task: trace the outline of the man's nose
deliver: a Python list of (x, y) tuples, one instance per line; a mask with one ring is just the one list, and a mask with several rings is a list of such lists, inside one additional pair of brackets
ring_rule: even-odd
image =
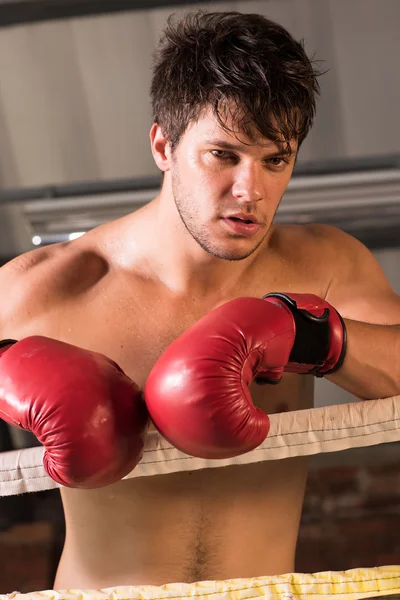
[(261, 171), (262, 167), (253, 164), (253, 165), (242, 166), (238, 168), (232, 190), (234, 197), (245, 203), (252, 203), (260, 201), (263, 197), (262, 188), (262, 175)]

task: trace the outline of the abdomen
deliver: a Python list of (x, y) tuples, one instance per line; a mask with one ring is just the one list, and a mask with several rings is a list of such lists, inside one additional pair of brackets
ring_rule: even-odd
[(295, 549), (306, 478), (306, 458), (292, 459), (161, 476), (128, 480), (101, 490), (63, 490), (67, 529), (66, 545), (55, 584), (56, 589), (110, 587), (120, 585), (154, 584), (261, 576), (293, 571)]

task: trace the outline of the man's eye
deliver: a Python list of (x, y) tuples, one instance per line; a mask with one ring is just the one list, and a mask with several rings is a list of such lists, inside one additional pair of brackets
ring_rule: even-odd
[(227, 151), (219, 150), (211, 150), (212, 155), (217, 158), (224, 159), (233, 159), (233, 156), (229, 153)]
[(272, 157), (267, 161), (271, 166), (276, 167), (280, 167), (288, 163), (288, 160), (284, 157)]

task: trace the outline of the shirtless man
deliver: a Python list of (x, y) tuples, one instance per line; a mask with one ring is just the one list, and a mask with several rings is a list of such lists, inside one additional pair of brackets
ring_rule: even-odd
[[(15, 344), (4, 344), (0, 363), (7, 364), (7, 378), (1, 370), (1, 408), (3, 413), (30, 403), (29, 387), (36, 392), (64, 381), (69, 390), (85, 389), (77, 398), (77, 428), (87, 417), (85, 406), (103, 402), (104, 391), (90, 391), (97, 381), (92, 356), (84, 360), (80, 352), (95, 351), (115, 361), (128, 377), (121, 384), (138, 404), (136, 429), (132, 426), (133, 462), (138, 461), (145, 430), (140, 396), (131, 380), (142, 390), (154, 364), (175, 339), (214, 309), (238, 297), (261, 297), (271, 292), (314, 294), (330, 303), (342, 315), (347, 331), (347, 349), (343, 365), (327, 378), (363, 400), (400, 394), (400, 299), (392, 290), (375, 259), (361, 243), (341, 231), (323, 225), (279, 226), (272, 221), (292, 173), (298, 150), (313, 120), (316, 75), (302, 48), (283, 28), (259, 16), (228, 13), (203, 15), (194, 13), (177, 26), (171, 22), (156, 55), (152, 93), (154, 120), (150, 135), (153, 158), (164, 175), (161, 193), (141, 210), (94, 229), (75, 241), (42, 248), (16, 258), (1, 269), (0, 339), (20, 340)], [(94, 480), (94, 489), (61, 488), (66, 522), (66, 540), (54, 588), (90, 588), (273, 575), (292, 571), (307, 472), (307, 459), (300, 458), (132, 479), (106, 484), (109, 478)], [(313, 376), (285, 373), (279, 385), (251, 386), (254, 404), (269, 413), (307, 408), (313, 406)], [(31, 371), (12, 358), (20, 343), (37, 344), (28, 338), (39, 335), (50, 339), (46, 351), (47, 369), (37, 368), (35, 351), (30, 353)], [(55, 433), (51, 416), (41, 420), (50, 444), (55, 444), (69, 416), (62, 401)], [(78, 364), (78, 369), (60, 367), (60, 351), (51, 346), (52, 339), (68, 344), (68, 365)], [(24, 382), (24, 398), (15, 397), (20, 380)], [(61, 404), (53, 391), (47, 402)], [(112, 381), (119, 381), (113, 366)], [(12, 394), (5, 385), (14, 385)]]

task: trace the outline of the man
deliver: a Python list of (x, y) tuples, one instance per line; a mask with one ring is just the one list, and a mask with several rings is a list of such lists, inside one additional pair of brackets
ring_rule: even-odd
[[(298, 150), (312, 123), (317, 87), (315, 70), (301, 47), (282, 27), (257, 15), (233, 13), (192, 13), (177, 25), (170, 21), (156, 53), (152, 89), (154, 120), (150, 135), (153, 158), (164, 175), (161, 193), (140, 211), (97, 228), (73, 242), (36, 250), (12, 261), (1, 270), (2, 307), (0, 337), (6, 340), (1, 357), (2, 412), (15, 424), (31, 427), (48, 449), (48, 472), (71, 487), (61, 490), (66, 522), (66, 540), (54, 588), (91, 588), (260, 576), (292, 572), (308, 464), (301, 458), (118, 481), (140, 458), (147, 426), (140, 393), (161, 354), (190, 327), (239, 298), (260, 299), (269, 293), (312, 294), (343, 319), (341, 346), (345, 353), (327, 378), (362, 399), (388, 397), (400, 393), (400, 301), (390, 287), (375, 259), (362, 244), (341, 231), (325, 226), (278, 226), (272, 221), (292, 173)], [(277, 386), (251, 384), (252, 402), (268, 414), (313, 406), (313, 376), (285, 372)], [(30, 407), (28, 418), (20, 407)]]

